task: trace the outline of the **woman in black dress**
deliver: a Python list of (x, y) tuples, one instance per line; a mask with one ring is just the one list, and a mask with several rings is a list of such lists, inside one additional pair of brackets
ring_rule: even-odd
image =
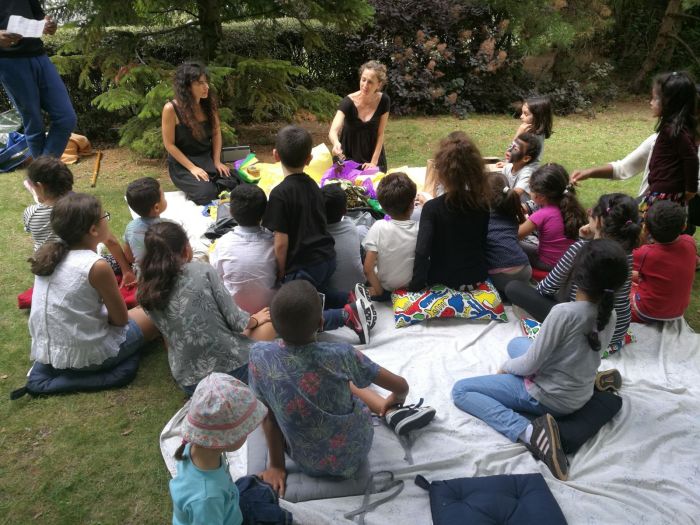
[(164, 105), (162, 116), (162, 134), (164, 145), (168, 153), (168, 168), (170, 177), (176, 187), (185, 193), (188, 198), (198, 204), (205, 204), (215, 199), (222, 189), (231, 189), (241, 182), (236, 176), (232, 176), (228, 167), (220, 161), (222, 142), (220, 123), (215, 96), (210, 91), (206, 69), (201, 64), (188, 62), (180, 65), (176, 71), (174, 81), (175, 98)]
[(390, 101), (389, 96), (380, 91), (386, 82), (386, 67), (378, 62), (370, 61), (360, 66), (360, 89), (344, 98), (340, 104), (329, 133), (333, 155), (353, 160), (361, 164), (364, 169), (377, 166), (386, 173), (387, 165), (384, 147), (384, 134), (389, 115)]

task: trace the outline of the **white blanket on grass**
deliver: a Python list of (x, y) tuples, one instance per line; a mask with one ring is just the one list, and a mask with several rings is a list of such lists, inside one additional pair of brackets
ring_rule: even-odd
[[(507, 356), (506, 343), (522, 333), (509, 307), (510, 323), (482, 323), (456, 320), (436, 321), (395, 330), (389, 306), (378, 305), (379, 319), (365, 353), (380, 365), (405, 377), (410, 385), (409, 403), (421, 397), (437, 409), (437, 417), (428, 427), (414, 433), (413, 466), (402, 463), (386, 466), (407, 483), (401, 495), (366, 515), (366, 524), (406, 523), (424, 524), (431, 523), (428, 493), (412, 484), (416, 473), (433, 480), (502, 474), (542, 473), (570, 525), (613, 524), (688, 525), (700, 522), (700, 340), (682, 320), (662, 327), (631, 325), (638, 341), (603, 362), (600, 369), (619, 368), (623, 378), (623, 406), (617, 416), (570, 458), (569, 482), (556, 481), (543, 463), (535, 461), (522, 445), (514, 444), (479, 420), (457, 409), (449, 399), (453, 382), (464, 377), (495, 373)], [(362, 496), (282, 504), (293, 512), (295, 521), (304, 525), (344, 523), (343, 514), (360, 507)], [(172, 431), (172, 419), (161, 437), (161, 451), (172, 476), (175, 472), (173, 453), (181, 441)], [(245, 450), (230, 456), (232, 476), (245, 475)], [(324, 340), (353, 341), (355, 335), (345, 328), (321, 335)]]

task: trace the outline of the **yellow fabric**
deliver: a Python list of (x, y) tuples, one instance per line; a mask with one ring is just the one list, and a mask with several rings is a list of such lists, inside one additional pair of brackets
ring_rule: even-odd
[(80, 157), (91, 155), (92, 153), (90, 141), (84, 136), (72, 133), (70, 137), (61, 159), (65, 164), (72, 164), (77, 163)]

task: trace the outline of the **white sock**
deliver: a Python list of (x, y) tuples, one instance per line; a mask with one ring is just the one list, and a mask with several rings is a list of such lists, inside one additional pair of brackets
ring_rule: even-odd
[(533, 428), (532, 424), (529, 424), (523, 432), (518, 436), (518, 440), (529, 444), (532, 436)]

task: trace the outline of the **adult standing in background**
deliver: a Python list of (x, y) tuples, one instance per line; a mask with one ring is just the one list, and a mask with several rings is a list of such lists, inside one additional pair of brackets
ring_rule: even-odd
[(332, 154), (341, 158), (347, 158), (362, 164), (363, 169), (377, 167), (384, 172), (388, 169), (384, 147), (384, 134), (389, 115), (390, 105), (390, 97), (380, 91), (386, 84), (387, 75), (385, 66), (377, 61), (370, 61), (360, 66), (360, 89), (342, 99), (329, 131), (329, 139), (332, 144)]
[[(3, 86), (8, 97), (21, 115), (25, 134), (31, 156), (36, 159), (43, 154), (61, 158), (71, 134), (76, 125), (77, 119), (66, 88), (55, 67), (47, 56), (41, 38), (27, 38), (6, 31), (10, 15), (16, 15), (30, 19), (39, 20), (46, 19), (44, 34), (55, 34), (58, 25), (46, 16), (38, 0), (1, 0), (0, 5), (0, 82)], [(49, 134), (45, 133), (42, 109), (48, 113), (50, 121)]]
[(233, 189), (241, 182), (220, 159), (222, 144), (222, 137), (216, 97), (210, 90), (207, 72), (204, 66), (195, 62), (186, 62), (177, 67), (173, 84), (175, 95), (174, 100), (167, 102), (164, 106), (162, 114), (162, 135), (164, 146), (168, 153), (168, 168), (170, 177), (175, 186), (186, 194), (187, 198), (199, 205), (208, 203), (215, 199), (222, 190)]

